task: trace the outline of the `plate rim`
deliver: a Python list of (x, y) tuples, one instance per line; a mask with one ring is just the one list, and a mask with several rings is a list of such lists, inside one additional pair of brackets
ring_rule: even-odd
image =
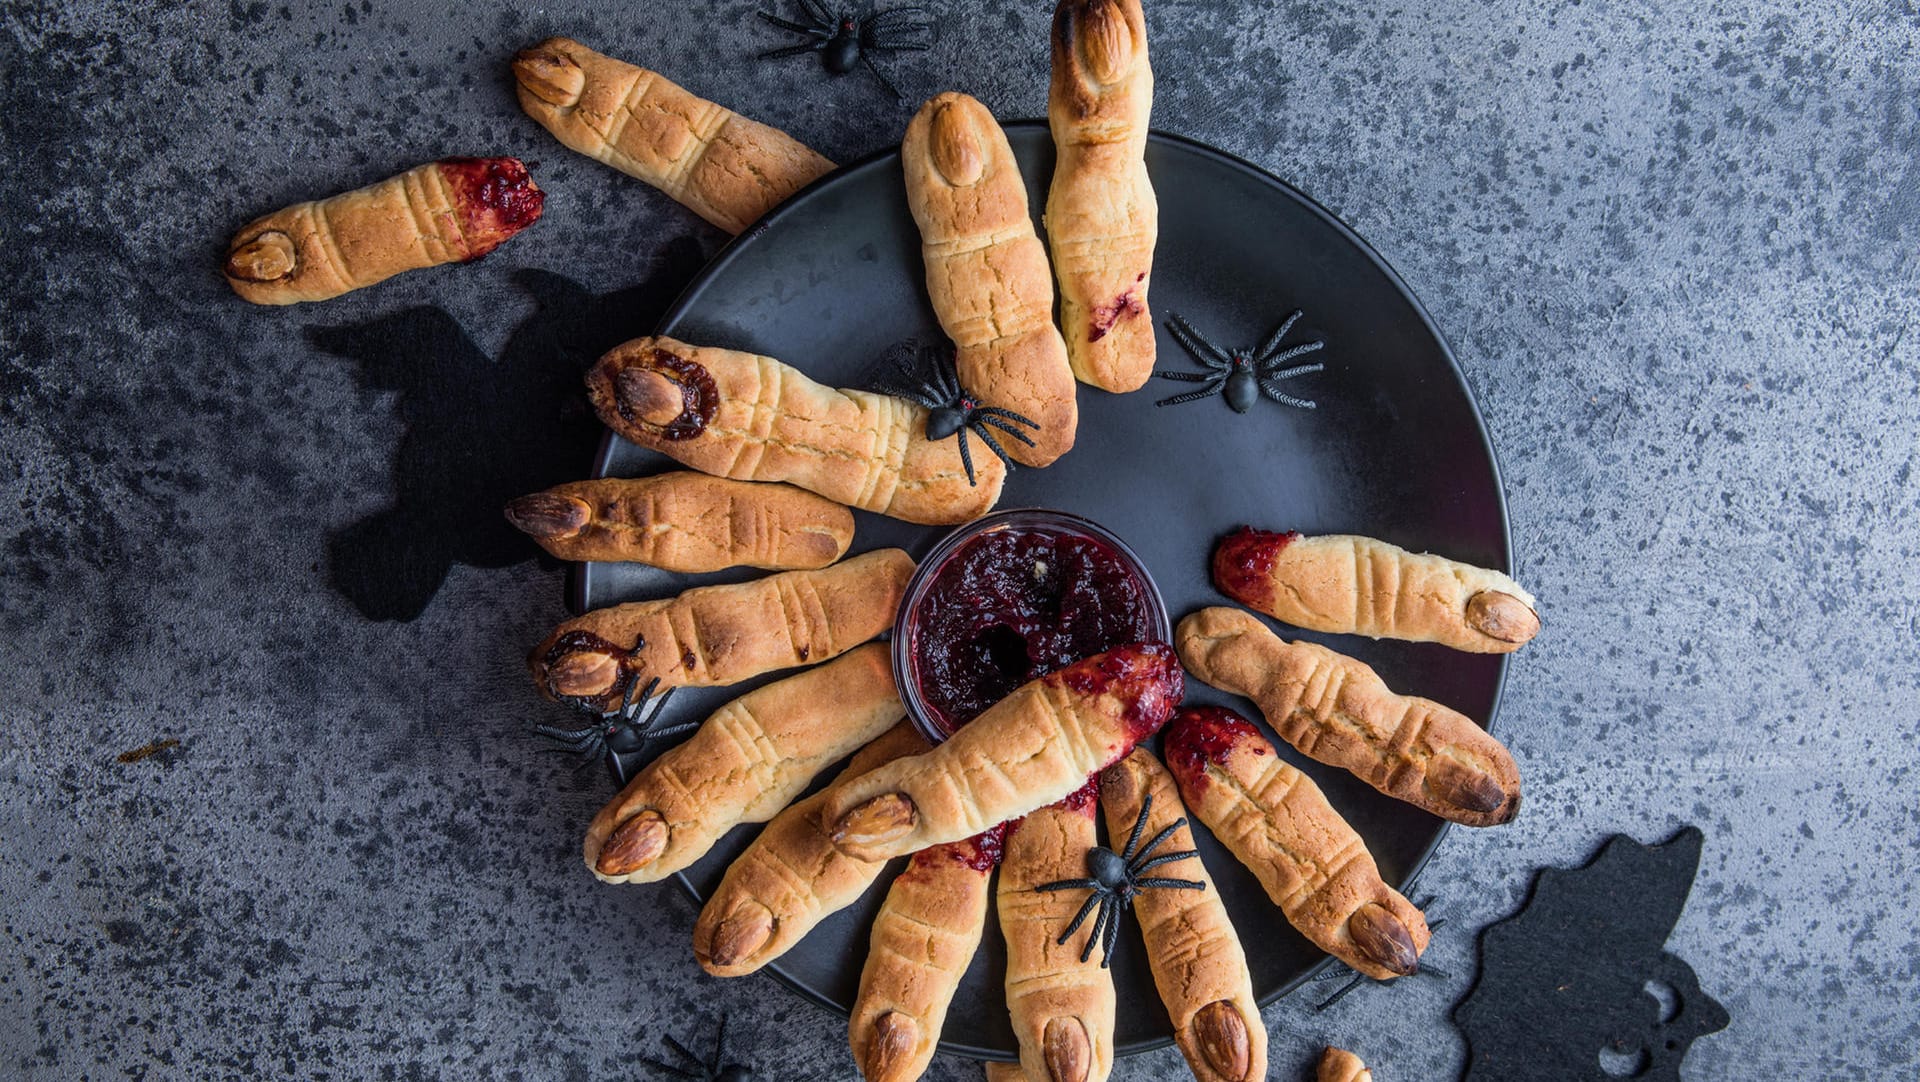
[[(1391, 263), (1370, 243), (1320, 202), (1273, 172), (1237, 154), (1178, 133), (1150, 127), (1147, 139), (1209, 158), (1273, 188), (1321, 220), (1377, 267), (1435, 340), (1448, 371), (1469, 404), (1475, 431), (1492, 472), (1499, 526), (1500, 556), (1509, 574), (1514, 566), (1513, 540), (1504, 475), (1481, 405), (1451, 346), (1429, 312)], [(902, 150), (895, 146), (882, 148), (840, 166), (804, 186), (725, 243), (680, 292), (654, 325), (653, 334), (679, 320), (698, 298), (699, 293), (751, 243), (803, 203), (813, 192), (898, 160)], [(844, 1013), (837, 1004), (788, 973), (777, 958), (762, 969), (791, 991), (837, 1017)], [(595, 562), (570, 562), (566, 604), (572, 612), (585, 612)], [(1442, 819), (1436, 835), (1412, 862), (1404, 881), (1395, 889), (1410, 892), (1456, 824)], [(1255, 1002), (1263, 1010), (1311, 983), (1337, 961), (1330, 955)], [(1499, 656), (1485, 728), (1491, 734), (1501, 714), (1511, 662), (1509, 654)], [(935, 1050), (977, 1060), (1015, 1062), (1016, 1055), (942, 1039)], [(1174, 1046), (1175, 1038), (1170, 1035), (1114, 1044), (1114, 1058), (1129, 1057)], [(618, 434), (605, 428), (592, 462), (591, 478), (607, 477)], [(1025, 118), (1001, 121), (1002, 129), (1051, 131), (1045, 119)], [(696, 904), (704, 901), (684, 872), (674, 874), (674, 880)]]

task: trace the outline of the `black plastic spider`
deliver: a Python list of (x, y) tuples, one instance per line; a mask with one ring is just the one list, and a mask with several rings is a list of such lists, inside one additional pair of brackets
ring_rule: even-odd
[(895, 99), (903, 99), (902, 93), (873, 62), (871, 53), (928, 50), (931, 46), (925, 37), (932, 29), (926, 9), (917, 4), (869, 12), (863, 15), (834, 14), (819, 0), (799, 0), (806, 21), (795, 22), (762, 10), (760, 17), (781, 29), (805, 35), (809, 41), (763, 52), (761, 58), (778, 58), (819, 51), (824, 68), (835, 76), (850, 72), (856, 62), (863, 62)]
[(925, 432), (927, 440), (936, 441), (958, 434), (961, 458), (971, 486), (976, 483), (967, 435), (970, 429), (1012, 470), (1013, 466), (1001, 444), (988, 429), (990, 425), (1031, 448), (1035, 442), (1014, 425), (1040, 429), (1039, 423), (1007, 409), (983, 406), (960, 386), (951, 349), (931, 346), (909, 351), (895, 361), (894, 371), (881, 381), (879, 391), (915, 402), (930, 410)]
[(665, 1044), (683, 1063), (678, 1066), (647, 1057), (638, 1057), (639, 1061), (673, 1077), (695, 1079), (701, 1082), (749, 1082), (753, 1077), (752, 1069), (746, 1065), (734, 1063), (723, 1065), (726, 1019), (724, 1015), (720, 1018), (713, 1053), (708, 1059), (703, 1060), (670, 1034), (663, 1038)]
[(1175, 338), (1207, 371), (1198, 373), (1156, 370), (1154, 376), (1171, 380), (1206, 384), (1201, 389), (1160, 400), (1158, 406), (1178, 405), (1220, 393), (1234, 411), (1246, 414), (1261, 394), (1283, 404), (1303, 409), (1315, 409), (1317, 403), (1283, 393), (1275, 383), (1325, 369), (1321, 362), (1282, 368), (1288, 361), (1323, 348), (1325, 343), (1318, 339), (1282, 350), (1280, 345), (1303, 313), (1296, 309), (1258, 350), (1226, 350), (1208, 341), (1180, 316), (1171, 315), (1166, 325)]
[(665, 728), (656, 728), (673, 688), (648, 702), (660, 681), (657, 676), (642, 687), (637, 680), (630, 680), (620, 708), (612, 713), (597, 714), (595, 723), (573, 730), (544, 725), (535, 726), (533, 732), (568, 745), (564, 749), (589, 760), (603, 756), (616, 786), (624, 786), (629, 779), (628, 761), (641, 762), (649, 746), (658, 740), (696, 728), (700, 722), (688, 722)]
[[(1324, 982), (1346, 976), (1351, 978), (1324, 1000), (1314, 1005), (1313, 1010), (1317, 1013), (1328, 1009), (1364, 983), (1389, 984), (1393, 982), (1381, 980), (1360, 972), (1343, 962), (1337, 962), (1312, 978), (1315, 983)], [(1452, 974), (1430, 964), (1426, 959), (1422, 958), (1413, 976), (1423, 975), (1449, 980)], [(1417, 909), (1426, 910), (1435, 900), (1432, 895), (1414, 904)], [(1428, 923), (1429, 932), (1436, 932), (1446, 924), (1445, 918)]]
[(1184, 816), (1158, 833), (1146, 846), (1135, 852), (1151, 808), (1151, 796), (1146, 798), (1123, 851), (1119, 854), (1099, 845), (1088, 851), (1089, 878), (1055, 881), (1034, 887), (1038, 892), (1088, 888), (1092, 893), (1056, 942), (1063, 946), (1097, 904), (1099, 911), (1079, 960), (1086, 962), (1097, 940), (1103, 945), (1102, 969), (1110, 965), (1121, 912), (1131, 907), (1133, 898), (1146, 889), (1161, 888), (1205, 890), (1203, 882), (1159, 877), (1145, 877), (1141, 874), (1161, 865), (1198, 856), (1196, 849), (1153, 856), (1153, 851), (1188, 821)]

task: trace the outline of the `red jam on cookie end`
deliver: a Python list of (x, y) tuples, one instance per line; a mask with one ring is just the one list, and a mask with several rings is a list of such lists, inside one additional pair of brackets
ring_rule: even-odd
[(957, 842), (929, 848), (914, 854), (907, 871), (945, 861), (957, 863), (974, 871), (988, 873), (1002, 861), (1005, 836), (1010, 824), (1002, 823), (970, 838)]
[(1219, 764), (1237, 747), (1248, 746), (1257, 754), (1264, 755), (1267, 751), (1266, 742), (1250, 721), (1232, 710), (1216, 706), (1188, 706), (1178, 710), (1169, 724), (1164, 744), (1165, 761), (1175, 776), (1185, 784), (1202, 785), (1206, 783), (1205, 768), (1208, 763)]
[(1123, 757), (1133, 745), (1157, 732), (1172, 714), (1184, 695), (1184, 672), (1171, 646), (1160, 643), (1138, 643), (1118, 647), (1054, 673), (1050, 679), (1085, 696), (1112, 694), (1124, 699), (1124, 716), (1131, 742), (1117, 750), (1113, 760)]
[(1065, 810), (1090, 813), (1095, 804), (1097, 796), (1097, 774), (1088, 779), (1085, 785), (1060, 800), (1056, 805)]
[(451, 191), (460, 227), (468, 246), (464, 260), (479, 259), (538, 219), (544, 207), (544, 193), (534, 184), (525, 165), (513, 157), (481, 158), (455, 157), (440, 160), (439, 167)]
[[(1134, 287), (1125, 291), (1108, 304), (1094, 306), (1092, 311), (1088, 335), (1088, 343), (1097, 342), (1107, 335), (1120, 320), (1140, 315), (1146, 308)], [(1144, 280), (1144, 273), (1136, 277), (1136, 282)]]
[(1049, 530), (1012, 528), (985, 532), (969, 540), (945, 562), (917, 610), (913, 667), (931, 722), (950, 734), (1022, 685), (1118, 646), (1159, 637), (1151, 588), (1116, 550), (1098, 538)]
[(1280, 552), (1301, 535), (1296, 531), (1278, 532), (1259, 530), (1243, 525), (1219, 543), (1215, 551), (1212, 570), (1215, 586), (1234, 600), (1251, 603), (1264, 599), (1272, 590), (1269, 575)]

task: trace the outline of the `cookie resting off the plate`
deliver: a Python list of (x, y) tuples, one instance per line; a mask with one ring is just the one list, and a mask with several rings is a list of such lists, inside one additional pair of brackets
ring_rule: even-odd
[(691, 94), (660, 74), (599, 53), (572, 39), (556, 37), (518, 53), (511, 64), (522, 108), (568, 147), (650, 184), (730, 234), (739, 233), (806, 184), (832, 170), (833, 164), (785, 133)]
[(427, 163), (364, 188), (288, 207), (247, 224), (233, 236), (223, 270), (230, 285), (239, 296), (258, 305), (283, 305), (329, 299), (371, 285), (401, 272), (480, 258), (540, 218), (544, 196), (517, 158), (453, 158)]

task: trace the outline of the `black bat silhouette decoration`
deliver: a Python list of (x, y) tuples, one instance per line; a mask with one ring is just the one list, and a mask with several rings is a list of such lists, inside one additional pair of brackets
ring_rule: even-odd
[(1518, 914), (1485, 928), (1479, 941), (1482, 961), (1478, 982), (1452, 1013), (1470, 1048), (1465, 1082), (1501, 1082), (1543, 1079), (1598, 1082), (1621, 1077), (1679, 1082), (1679, 1067), (1693, 1041), (1727, 1027), (1730, 1019), (1724, 1007), (1703, 991), (1691, 966), (1663, 948), (1686, 902), (1698, 868), (1703, 839), (1700, 829), (1688, 826), (1660, 845), (1645, 846), (1622, 834), (1610, 838), (1590, 864), (1576, 869), (1548, 868), (1539, 872), (1530, 899)]

